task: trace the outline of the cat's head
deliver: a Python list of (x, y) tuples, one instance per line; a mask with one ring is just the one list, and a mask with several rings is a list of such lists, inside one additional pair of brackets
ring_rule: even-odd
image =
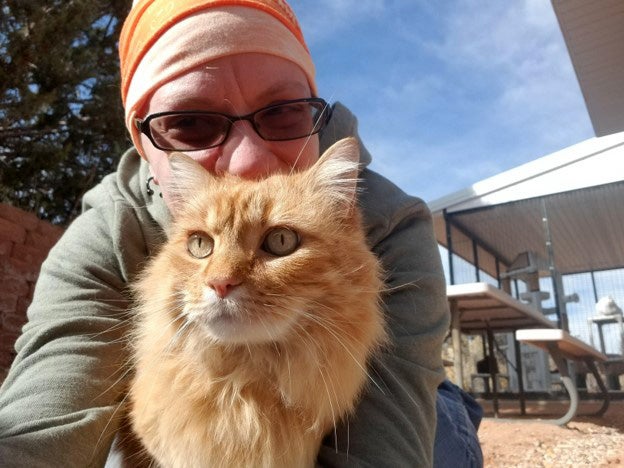
[(170, 279), (153, 287), (165, 288), (176, 305), (161, 311), (220, 343), (243, 344), (282, 341), (294, 333), (303, 337), (319, 329), (332, 329), (332, 323), (360, 320), (357, 316), (344, 317), (346, 305), (357, 306), (359, 300), (375, 301), (379, 286), (379, 274), (376, 260), (366, 245), (357, 207), (358, 145), (354, 139), (345, 139), (332, 146), (310, 169), (290, 174), (276, 174), (259, 181), (250, 181), (227, 175), (217, 176), (210, 174), (188, 156), (173, 153), (170, 161), (172, 176), (168, 188), (174, 220), (167, 244), (152, 267), (151, 274)]

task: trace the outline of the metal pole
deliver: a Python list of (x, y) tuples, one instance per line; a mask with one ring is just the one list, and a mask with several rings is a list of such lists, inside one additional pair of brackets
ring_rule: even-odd
[(521, 347), (519, 342), (515, 338), (515, 334), (514, 332), (513, 337), (515, 353), (516, 369), (518, 381), (519, 400), (521, 415), (526, 415), (526, 397), (524, 389), (524, 385), (522, 363)]
[(487, 335), (489, 352), (488, 361), (491, 379), (492, 379), (493, 407), (494, 415), (497, 419), (499, 415), (498, 389), (497, 380), (497, 373), (496, 371), (497, 367), (494, 344), (494, 338), (493, 333), (490, 327), (488, 325), (487, 331)]
[(454, 368), (456, 385), (463, 389), (464, 388), (463, 379), (463, 360), (461, 344), (461, 324), (460, 313), (457, 302), (456, 300), (450, 300), (451, 322), (451, 336), (453, 347)]
[(473, 259), (474, 264), (475, 268), (475, 274), (476, 282), (480, 282), (479, 260), (478, 253), (478, 249), (476, 241), (472, 238)]
[(446, 208), (443, 211), (443, 217), (445, 221), (445, 225), (447, 245), (448, 256), (449, 268), (449, 281), (451, 285), (455, 284), (454, 270), (453, 261), (453, 248), (451, 228), (450, 220)]
[(555, 309), (557, 317), (558, 327), (563, 328), (567, 331), (567, 317), (564, 317), (565, 313), (565, 308), (561, 300), (562, 296), (560, 276), (558, 274), (555, 268), (555, 263), (553, 246), (546, 204), (545, 200), (542, 197), (541, 201), (542, 215), (542, 221), (544, 232), (546, 249), (547, 253), (549, 271), (553, 285), (553, 292), (555, 304)]
[(598, 302), (599, 299), (598, 296), (596, 283), (594, 271), (590, 271), (590, 276), (592, 284), (593, 291), (594, 297), (594, 301), (597, 302)]

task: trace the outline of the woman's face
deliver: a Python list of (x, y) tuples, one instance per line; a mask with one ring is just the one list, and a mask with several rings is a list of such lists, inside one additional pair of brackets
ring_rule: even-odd
[[(167, 83), (155, 91), (148, 103), (144, 116), (157, 112), (191, 110), (202, 110), (220, 112), (232, 115), (244, 115), (279, 101), (311, 97), (310, 87), (302, 70), (292, 62), (270, 55), (249, 53), (220, 58), (197, 68)], [(216, 147), (187, 153), (209, 171), (215, 173), (228, 173), (251, 179), (261, 178), (271, 174), (310, 167), (319, 157), (318, 136), (288, 141), (264, 141), (247, 121), (238, 121), (233, 124), (228, 137), (222, 145)], [(141, 139), (145, 155), (150, 164), (152, 174), (161, 186), (166, 186), (169, 170), (166, 152), (155, 148), (147, 137), (142, 134)]]

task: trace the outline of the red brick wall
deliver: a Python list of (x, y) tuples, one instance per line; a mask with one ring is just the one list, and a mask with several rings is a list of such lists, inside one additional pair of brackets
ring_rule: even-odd
[(37, 218), (34, 214), (23, 211), (10, 205), (0, 203), (0, 383), (3, 379), (14, 357), (14, 344), (26, 320), (26, 311), (31, 301), (34, 287), (42, 263), (51, 248), (61, 236), (63, 229)]

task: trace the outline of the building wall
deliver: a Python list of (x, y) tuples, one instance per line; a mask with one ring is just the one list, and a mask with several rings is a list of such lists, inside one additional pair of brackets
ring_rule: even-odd
[(0, 382), (3, 380), (15, 356), (14, 345), (26, 320), (26, 311), (31, 301), (35, 283), (42, 263), (51, 248), (61, 236), (63, 229), (41, 220), (31, 213), (26, 212), (7, 204), (0, 204)]

